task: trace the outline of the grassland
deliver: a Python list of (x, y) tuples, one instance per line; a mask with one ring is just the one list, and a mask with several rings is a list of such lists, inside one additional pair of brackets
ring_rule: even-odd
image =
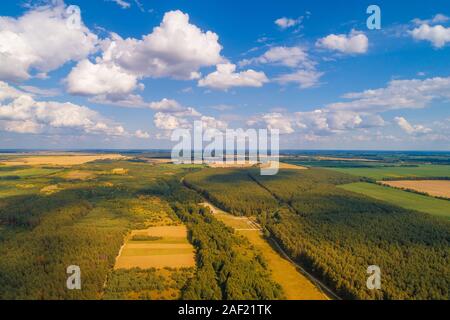
[(383, 184), (393, 187), (407, 190), (411, 190), (437, 197), (448, 198), (450, 199), (450, 180), (401, 180), (397, 181), (382, 181)]
[(450, 178), (450, 165), (418, 165), (416, 166), (376, 166), (364, 168), (340, 168), (334, 167), (329, 169), (344, 173), (350, 174), (362, 177), (366, 177), (377, 180), (390, 179), (417, 178), (444, 177)]
[(420, 211), (434, 215), (444, 217), (450, 219), (450, 205), (449, 201), (434, 198), (427, 196), (396, 189), (371, 183), (360, 182), (358, 183), (353, 183), (340, 186), (340, 188), (365, 195), (380, 200), (385, 201), (404, 208), (414, 210)]

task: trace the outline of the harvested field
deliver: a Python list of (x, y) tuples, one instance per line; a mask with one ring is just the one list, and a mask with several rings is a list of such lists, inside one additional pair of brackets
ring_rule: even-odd
[[(156, 227), (151, 227), (145, 230), (134, 230), (127, 239), (116, 260), (115, 269), (124, 269), (139, 268), (143, 269), (156, 268), (162, 268), (169, 267), (173, 268), (194, 267), (195, 263), (194, 249), (187, 239), (187, 230), (185, 226), (160, 226)], [(133, 240), (141, 238), (145, 240)]]
[(48, 155), (30, 156), (17, 158), (9, 160), (3, 162), (4, 164), (12, 166), (29, 165), (47, 165), (68, 166), (77, 165), (86, 163), (98, 160), (104, 160), (108, 159), (115, 160), (125, 159), (127, 157), (117, 154), (108, 154), (88, 155), (73, 154), (69, 155)]
[(403, 189), (407, 189), (416, 191), (428, 194), (432, 196), (450, 198), (450, 180), (400, 180), (398, 181), (380, 181), (382, 184), (397, 188)]
[(280, 162), (279, 164), (279, 168), (282, 169), (286, 169), (303, 170), (307, 170), (308, 168), (303, 166), (292, 164)]

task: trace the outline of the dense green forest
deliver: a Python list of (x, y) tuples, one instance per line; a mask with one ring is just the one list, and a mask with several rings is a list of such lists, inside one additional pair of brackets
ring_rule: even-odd
[[(271, 281), (270, 275), (261, 256), (244, 238), (238, 236), (198, 205), (202, 198), (197, 193), (183, 186), (180, 182), (184, 175), (199, 168), (195, 166), (152, 165), (144, 162), (104, 160), (69, 168), (54, 168), (44, 174), (39, 169), (19, 168), (32, 171), (32, 175), (9, 181), (0, 181), (1, 187), (5, 191), (0, 199), (0, 299), (176, 299), (180, 298), (199, 299), (207, 297), (213, 299), (270, 299), (283, 297), (279, 286)], [(197, 269), (151, 269), (113, 270), (114, 262), (125, 237), (131, 229), (141, 229), (163, 222), (167, 225), (181, 220), (187, 224), (189, 237), (197, 251)], [(82, 290), (67, 290), (66, 285), (68, 265), (77, 265), (81, 267)], [(88, 179), (67, 178), (68, 172), (89, 172)], [(112, 174), (115, 168), (123, 168), (124, 174)], [(16, 194), (14, 188), (18, 185), (25, 187)]]
[[(337, 188), (336, 185), (355, 181), (355, 177), (321, 169), (299, 170), (281, 170), (277, 176), (260, 176), (257, 169), (228, 169), (218, 173), (211, 170), (203, 170), (186, 176), (185, 183), (206, 194), (209, 199), (224, 209), (232, 208), (231, 212), (235, 214), (252, 214), (251, 209), (263, 203), (254, 213), (261, 223), (292, 257), (325, 282), (342, 298), (361, 299), (449, 299), (450, 281), (450, 224), (446, 221), (426, 214), (408, 210)], [(373, 264), (380, 266), (382, 273), (382, 289), (373, 291), (366, 288), (367, 267)], [(253, 202), (252, 194), (265, 195), (269, 198), (262, 201), (257, 196)], [(275, 211), (268, 203), (273, 203), (274, 199), (278, 202), (278, 207)], [(235, 184), (224, 183), (220, 181), (234, 181)], [(236, 197), (237, 192), (242, 196)]]

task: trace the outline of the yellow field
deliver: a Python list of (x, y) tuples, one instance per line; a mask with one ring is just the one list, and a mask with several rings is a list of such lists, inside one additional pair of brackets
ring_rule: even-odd
[(434, 196), (450, 198), (450, 180), (400, 180), (398, 181), (380, 181), (382, 184), (397, 188), (414, 190), (419, 192), (426, 193), (432, 196)]
[(68, 172), (63, 175), (63, 178), (70, 180), (88, 180), (93, 179), (97, 176), (94, 173), (89, 171), (74, 170)]
[(82, 154), (75, 154), (59, 155), (49, 155), (27, 156), (4, 161), (3, 164), (8, 165), (14, 166), (25, 165), (51, 165), (70, 166), (82, 164), (90, 162), (97, 160), (103, 160), (107, 159), (116, 160), (124, 159), (127, 157), (117, 154), (95, 154), (90, 155)]
[[(156, 227), (151, 227), (145, 230), (135, 230), (128, 236), (124, 245), (121, 249), (115, 263), (114, 269), (129, 269), (137, 267), (143, 269), (173, 267), (171, 268), (191, 267), (195, 267), (195, 258), (194, 249), (191, 244), (187, 241), (187, 230), (185, 226), (160, 226)], [(151, 240), (133, 240), (133, 236), (155, 237)]]
[(309, 168), (293, 164), (285, 163), (280, 162), (279, 164), (279, 168), (282, 169), (288, 169), (305, 170)]
[(204, 202), (202, 205), (209, 208), (215, 216), (218, 219), (228, 226), (233, 228), (239, 233), (247, 238), (251, 244), (261, 251), (271, 271), (273, 280), (282, 286), (284, 292), (288, 300), (324, 300), (328, 299), (313, 283), (298, 271), (294, 265), (283, 257), (264, 239), (259, 226), (252, 218), (244, 217), (235, 217), (221, 210), (209, 203)]

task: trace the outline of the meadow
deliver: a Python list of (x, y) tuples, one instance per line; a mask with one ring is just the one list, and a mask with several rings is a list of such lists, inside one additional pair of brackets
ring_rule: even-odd
[(362, 177), (367, 177), (376, 180), (398, 179), (411, 178), (436, 178), (443, 177), (450, 178), (450, 165), (435, 165), (419, 164), (421, 165), (409, 166), (377, 166), (361, 168), (350, 168), (334, 167), (329, 169), (343, 173), (351, 174)]
[(447, 200), (438, 199), (424, 195), (419, 194), (393, 188), (372, 183), (359, 182), (340, 186), (340, 188), (350, 191), (362, 194), (383, 201), (408, 209), (415, 210), (450, 219), (450, 202)]

